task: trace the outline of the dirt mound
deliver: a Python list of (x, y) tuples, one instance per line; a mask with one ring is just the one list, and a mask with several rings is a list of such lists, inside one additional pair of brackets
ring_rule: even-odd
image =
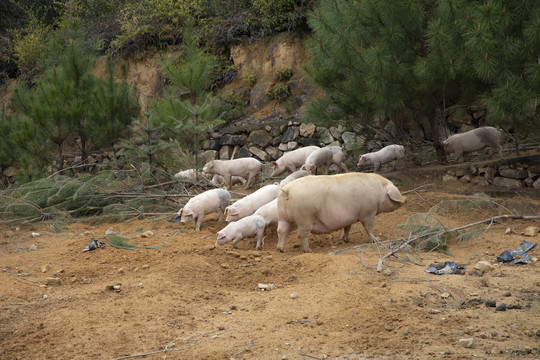
[[(254, 240), (242, 241), (236, 250), (228, 244), (214, 248), (215, 235), (224, 225), (217, 213), (206, 217), (200, 233), (162, 218), (110, 224), (75, 223), (67, 225), (56, 223), (64, 232), (56, 232), (52, 224), (0, 225), (1, 305), (0, 359), (115, 359), (138, 354), (151, 354), (144, 358), (201, 359), (366, 359), (424, 359), (445, 358), (538, 359), (540, 320), (540, 274), (538, 260), (522, 266), (495, 265), (494, 270), (483, 273), (473, 268), (478, 261), (494, 261), (503, 250), (515, 248), (524, 238), (519, 233), (529, 225), (540, 226), (540, 221), (515, 221), (492, 225), (477, 239), (463, 242), (451, 241), (448, 250), (453, 256), (436, 252), (406, 251), (386, 261), (384, 273), (375, 272), (376, 260), (387, 252), (371, 246), (350, 249), (335, 255), (327, 255), (331, 251), (367, 243), (367, 236), (359, 223), (352, 226), (349, 244), (339, 243), (340, 232), (309, 237), (313, 253), (303, 254), (294, 233), (287, 238), (286, 253), (276, 252), (277, 237), (273, 228), (267, 233), (262, 251), (254, 251)], [(461, 183), (456, 189), (443, 184), (415, 194), (409, 192), (407, 205), (392, 213), (378, 215), (375, 224), (376, 234), (383, 240), (406, 236), (396, 225), (405, 223), (410, 215), (423, 213), (442, 200), (458, 198), (476, 200), (475, 190)], [(488, 213), (465, 209), (438, 215), (438, 219), (447, 227), (462, 225), (507, 212), (503, 207), (495, 206)], [(130, 251), (108, 246), (88, 252), (82, 251), (92, 237), (104, 239), (107, 228), (116, 231), (130, 242), (141, 247)], [(454, 261), (467, 267), (463, 275), (433, 275), (424, 271), (432, 262)], [(533, 193), (513, 199), (490, 196), (492, 202), (512, 201), (540, 205), (540, 194)], [(518, 307), (504, 311), (485, 306), (486, 299)], [(400, 187), (404, 191), (421, 185), (420, 177), (413, 185), (404, 178)], [(274, 289), (262, 291), (257, 284), (274, 284)], [(531, 258), (539, 258), (539, 246), (530, 251)], [(473, 339), (471, 347), (464, 341), (460, 346), (461, 339)], [(513, 228), (515, 233), (504, 235), (507, 227)]]

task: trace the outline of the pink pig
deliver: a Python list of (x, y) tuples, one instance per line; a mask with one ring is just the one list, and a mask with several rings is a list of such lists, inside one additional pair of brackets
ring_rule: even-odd
[(279, 185), (271, 184), (273, 185), (267, 185), (237, 201), (225, 209), (226, 222), (234, 221), (253, 214), (258, 208), (277, 198), (280, 189)]
[(228, 190), (231, 188), (231, 176), (240, 176), (248, 180), (247, 181), (244, 190), (250, 187), (262, 170), (262, 164), (259, 160), (252, 158), (237, 158), (239, 159), (227, 160), (214, 160), (209, 162), (203, 167), (203, 175), (214, 174), (222, 175), (225, 179), (225, 184)]
[(305, 162), (306, 158), (315, 150), (320, 148), (316, 146), (308, 146), (306, 147), (300, 148), (286, 153), (280, 157), (277, 161), (273, 162), (274, 170), (270, 176), (272, 177), (280, 175), (286, 171), (293, 173), (297, 168), (302, 166)]
[(373, 233), (374, 220), (377, 214), (384, 212), (391, 212), (397, 209), (404, 203), (405, 199), (391, 181), (377, 174), (357, 173), (348, 173), (335, 175), (309, 176), (298, 179), (284, 186), (278, 197), (277, 205), (278, 215), (278, 225), (277, 229), (278, 237), (278, 250), (285, 251), (285, 241), (292, 224), (296, 224), (298, 228), (298, 237), (301, 241), (304, 252), (311, 252), (308, 241), (309, 233), (328, 233), (343, 228), (341, 239), (348, 243), (348, 235), (352, 224), (361, 221), (371, 241), (378, 240)]
[(204, 192), (190, 199), (183, 208), (178, 211), (177, 216), (173, 221), (175, 222), (186, 223), (190, 221), (194, 221), (195, 229), (196, 231), (200, 231), (200, 226), (205, 215), (214, 212), (221, 210), (222, 214), (223, 214), (230, 201), (230, 195), (228, 191), (224, 189), (213, 189)]
[(389, 162), (402, 158), (405, 154), (404, 147), (401, 145), (389, 145), (378, 151), (366, 154), (360, 156), (357, 165), (359, 167), (365, 164), (370, 164), (374, 166), (374, 171), (377, 172), (380, 168), (380, 166)]
[(325, 148), (321, 148), (314, 151), (308, 156), (304, 164), (301, 169), (311, 172), (312, 174), (316, 174), (318, 168), (322, 167), (324, 175), (328, 174), (328, 170), (333, 161), (334, 152), (330, 148), (326, 147)]
[(236, 243), (241, 239), (247, 237), (256, 236), (257, 238), (256, 249), (259, 250), (262, 245), (262, 240), (265, 228), (265, 221), (260, 215), (252, 215), (230, 223), (227, 226), (217, 233), (217, 237), (215, 246), (221, 245), (228, 242), (232, 242), (233, 247), (236, 248)]
[(458, 160), (466, 152), (477, 151), (489, 146), (498, 152), (502, 158), (502, 151), (499, 144), (500, 134), (496, 128), (492, 127), (481, 127), (465, 132), (466, 133), (455, 134), (443, 141), (443, 146), (446, 153), (455, 153), (455, 160)]

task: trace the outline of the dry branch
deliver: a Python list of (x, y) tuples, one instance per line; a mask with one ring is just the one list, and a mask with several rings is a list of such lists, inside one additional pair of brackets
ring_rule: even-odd
[[(409, 237), (409, 239), (397, 248), (390, 251), (384, 256), (378, 260), (377, 271), (378, 272), (382, 271), (382, 267), (384, 260), (401, 250), (414, 241), (427, 236), (435, 235), (439, 235), (460, 230), (488, 222), (488, 229), (495, 220), (503, 219), (524, 220), (540, 220), (540, 216), (509, 215), (500, 215), (465, 225), (447, 229), (440, 230), (428, 233), (413, 237)], [(397, 240), (403, 240), (402, 238)]]

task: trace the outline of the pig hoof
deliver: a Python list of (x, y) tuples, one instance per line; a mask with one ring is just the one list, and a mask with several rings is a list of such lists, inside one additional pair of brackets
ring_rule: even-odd
[(281, 252), (283, 253), (286, 252), (284, 248), (282, 248), (278, 247), (277, 249)]
[(304, 248), (303, 251), (306, 253), (311, 253), (312, 251), (309, 247), (308, 248)]

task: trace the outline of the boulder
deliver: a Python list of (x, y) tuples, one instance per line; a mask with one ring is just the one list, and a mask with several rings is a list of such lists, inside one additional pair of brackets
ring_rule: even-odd
[(219, 150), (220, 147), (219, 142), (218, 140), (211, 138), (210, 139), (206, 139), (203, 143), (202, 148), (205, 150)]
[(272, 146), (268, 146), (265, 150), (272, 160), (277, 160), (280, 156), (281, 158), (282, 152), (277, 148)]
[(231, 147), (227, 145), (223, 146), (222, 146), (219, 151), (219, 159), (222, 160), (228, 160), (232, 158), (232, 156)]
[(241, 147), (238, 152), (238, 158), (252, 157), (250, 151), (245, 147)]
[(298, 140), (298, 143), (305, 147), (306, 146), (313, 146), (311, 145), (317, 146), (321, 146), (319, 139), (313, 138), (302, 138)]
[(343, 146), (344, 150), (349, 150), (355, 147), (360, 143), (361, 143), (360, 139), (355, 133), (351, 132), (345, 132), (342, 134)]
[(327, 128), (322, 127), (318, 127), (317, 129), (317, 133), (320, 143), (325, 145), (330, 143), (334, 141), (334, 139), (330, 132)]
[(459, 179), (455, 176), (447, 173), (443, 175), (442, 180), (443, 182), (456, 181)]
[(476, 176), (471, 179), (471, 183), (474, 185), (483, 186), (489, 186), (489, 182), (488, 181), (485, 177), (481, 176)]
[(267, 153), (265, 151), (253, 146), (249, 148), (249, 150), (252, 154), (258, 158), (263, 161), (269, 161), (269, 157)]
[(226, 145), (241, 145), (239, 146), (245, 145), (247, 139), (246, 135), (239, 135), (225, 134), (220, 138), (219, 143), (221, 146)]
[(294, 141), (298, 138), (299, 134), (299, 127), (295, 126), (290, 126), (285, 132), (281, 140), (282, 143), (287, 143), (293, 141)]
[(499, 167), (499, 175), (502, 177), (514, 179), (524, 179), (528, 177), (528, 171), (523, 169), (519, 169), (505, 168), (501, 167), (500, 169)]
[(538, 178), (532, 185), (533, 188), (536, 189), (540, 189), (540, 178)]
[(269, 133), (265, 130), (256, 130), (251, 132), (248, 138), (248, 142), (250, 142), (255, 146), (260, 148), (264, 148), (271, 144), (272, 144), (273, 139)]
[(337, 127), (333, 126), (330, 127), (329, 130), (333, 138), (334, 137), (336, 139), (341, 139), (343, 133), (345, 129), (344, 128), (342, 125), (338, 125)]
[(289, 151), (294, 150), (298, 148), (298, 143), (294, 141), (291, 141), (287, 143), (287, 147)]
[(312, 137), (315, 132), (316, 128), (316, 125), (312, 123), (302, 123), (299, 128), (299, 132), (300, 136), (308, 138)]
[(520, 180), (502, 177), (498, 176), (494, 178), (493, 184), (496, 186), (507, 188), (519, 188), (523, 187), (522, 181)]

